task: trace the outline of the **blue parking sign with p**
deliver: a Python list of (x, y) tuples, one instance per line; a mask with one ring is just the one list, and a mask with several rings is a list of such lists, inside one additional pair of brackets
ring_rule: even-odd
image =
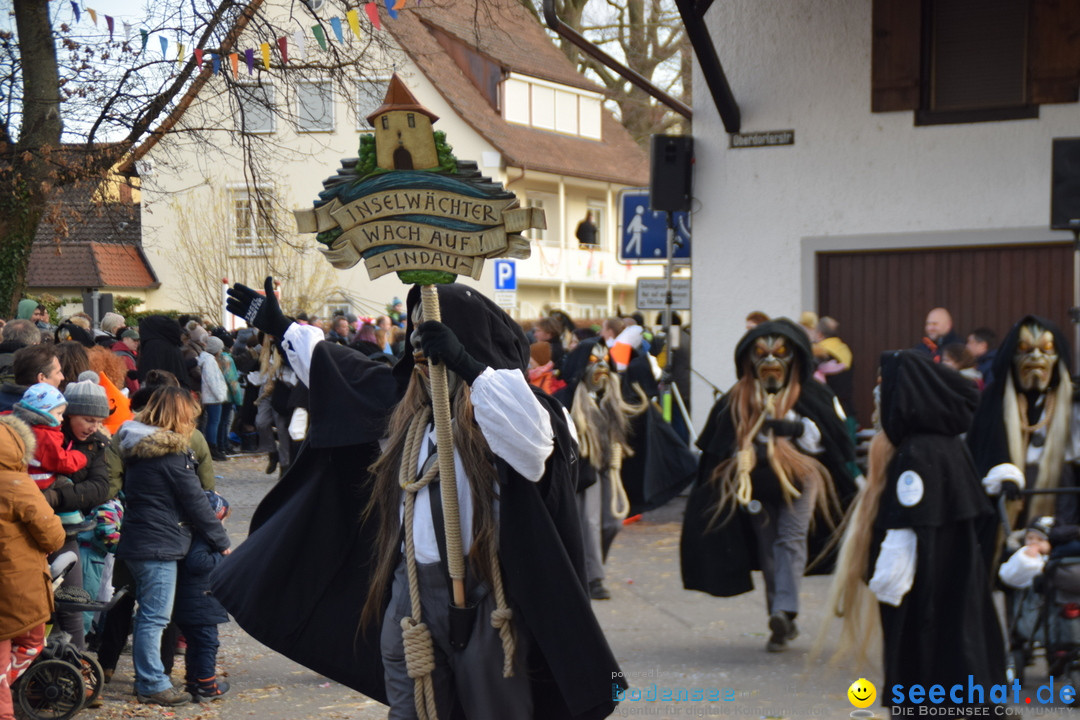
[(516, 263), (512, 260), (500, 259), (495, 261), (495, 289), (501, 291), (512, 291), (516, 290)]

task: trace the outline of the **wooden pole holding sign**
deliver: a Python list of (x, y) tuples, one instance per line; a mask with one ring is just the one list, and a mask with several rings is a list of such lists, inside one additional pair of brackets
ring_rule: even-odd
[[(464, 555), (462, 549), (453, 449), (452, 426), (446, 370), (444, 363), (428, 363), (433, 416), (436, 433), (442, 506), (444, 518), (448, 573), (452, 581), (454, 606), (466, 607)], [(424, 320), (442, 321), (436, 284), (421, 286), (421, 295)]]

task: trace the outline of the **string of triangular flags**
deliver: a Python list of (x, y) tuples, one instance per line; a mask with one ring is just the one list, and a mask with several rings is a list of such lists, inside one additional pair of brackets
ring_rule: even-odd
[[(227, 54), (228, 65), (236, 77), (239, 73), (239, 62), (242, 53), (249, 76), (254, 73), (257, 51), (253, 48)], [(213, 73), (224, 72), (226, 66), (220, 53), (208, 53), (196, 47), (193, 51), (197, 67), (202, 69), (205, 56), (209, 56)], [(346, 12), (344, 21), (358, 41), (362, 39), (362, 34), (359, 10), (353, 7)], [(98, 26), (98, 13), (95, 9), (81, 5), (77, 0), (70, 0), (76, 23), (80, 22), (84, 11), (94, 26)], [(293, 57), (302, 61), (306, 55), (306, 33), (299, 28), (293, 32), (292, 43), (295, 49)], [(366, 2), (363, 7), (367, 19), (375, 30), (382, 31), (377, 2)], [(326, 51), (332, 41), (327, 35), (322, 24), (311, 26), (311, 34), (321, 50)], [(342, 17), (330, 17), (328, 21), (337, 43), (346, 43)], [(398, 11), (405, 7), (407, 0), (383, 0), (390, 19), (398, 19)], [(276, 41), (282, 64), (287, 64), (290, 54), (290, 45), (288, 36), (281, 36)], [(265, 70), (270, 70), (271, 52), (270, 42), (262, 42), (257, 50)], [(109, 33), (109, 41), (113, 42), (115, 30), (115, 17), (101, 13)], [(171, 43), (166, 36), (158, 34), (162, 57), (169, 58)], [(177, 41), (176, 46), (175, 60), (178, 65), (186, 61), (185, 44)], [(156, 34), (144, 29), (139, 29), (141, 52), (145, 51), (151, 35)], [(125, 42), (130, 42), (134, 28), (130, 23), (122, 21)]]

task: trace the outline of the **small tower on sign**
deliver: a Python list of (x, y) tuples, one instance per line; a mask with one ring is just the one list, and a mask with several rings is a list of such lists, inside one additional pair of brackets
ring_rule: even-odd
[(383, 104), (366, 118), (375, 129), (376, 159), (378, 167), (387, 170), (431, 169), (436, 167), (439, 163), (432, 127), (438, 117), (420, 105), (396, 73), (391, 79)]

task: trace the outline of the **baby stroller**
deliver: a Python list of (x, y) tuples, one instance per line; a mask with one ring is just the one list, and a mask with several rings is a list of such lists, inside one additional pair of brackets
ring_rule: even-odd
[[(1025, 668), (1033, 663), (1040, 652), (1045, 658), (1049, 675), (1075, 687), (1080, 683), (1080, 540), (1057, 546), (1053, 549), (1040, 575), (1031, 586), (1007, 595), (1006, 611), (1009, 623), (1009, 653), (1007, 659), (1007, 680), (1019, 679), (1023, 685)], [(1080, 488), (1060, 488), (1056, 492), (1080, 493)], [(1055, 490), (1026, 490), (1024, 494), (1055, 492)], [(1002, 521), (1008, 529), (1003, 502), (1000, 506)]]
[[(66, 720), (99, 697), (104, 683), (103, 671), (96, 659), (72, 646), (69, 634), (55, 630), (47, 636), (45, 648), (11, 688), (13, 703), (17, 716), (30, 720)], [(56, 610), (97, 612), (107, 610), (125, 591), (120, 590), (110, 603), (93, 602), (84, 591), (70, 592), (68, 588), (59, 588), (65, 576), (78, 560), (73, 551), (60, 554), (51, 566)]]

